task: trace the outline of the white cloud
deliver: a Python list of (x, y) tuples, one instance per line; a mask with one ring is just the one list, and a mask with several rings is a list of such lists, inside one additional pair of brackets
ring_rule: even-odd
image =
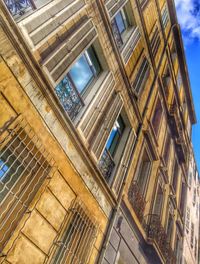
[(175, 0), (176, 8), (177, 10), (178, 20), (181, 26), (183, 33), (184, 39), (186, 42), (191, 41), (196, 38), (200, 40), (200, 0)]

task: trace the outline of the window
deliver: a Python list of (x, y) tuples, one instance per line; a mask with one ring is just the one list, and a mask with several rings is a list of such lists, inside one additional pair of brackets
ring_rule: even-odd
[(191, 232), (190, 243), (192, 249), (194, 246), (194, 223), (191, 223)]
[(169, 17), (167, 5), (165, 4), (161, 13), (162, 19), (162, 23), (164, 28), (166, 28), (167, 25), (169, 21)]
[(195, 236), (195, 248), (194, 253), (196, 259), (197, 257), (197, 238)]
[(49, 173), (51, 168), (49, 155), (43, 147), (34, 133), (33, 130), (26, 121), (23, 119), (14, 122), (18, 122), (13, 129), (13, 127), (7, 130), (8, 135), (3, 142), (3, 146), (0, 147), (0, 204), (1, 202), (0, 211), (0, 249), (2, 249), (16, 227), (42, 183)]
[(115, 155), (124, 131), (125, 129), (125, 124), (121, 115), (119, 115), (119, 116), (115, 123), (108, 139), (107, 142), (106, 146), (99, 163), (99, 167), (102, 173), (107, 180), (109, 180), (111, 176), (113, 170), (115, 166), (115, 160), (114, 162)]
[(129, 0), (117, 13), (111, 23), (114, 36), (116, 43), (119, 49), (125, 44), (132, 31), (131, 29), (135, 23), (134, 18), (132, 11), (132, 8)]
[(136, 93), (138, 95), (143, 89), (146, 83), (147, 79), (149, 75), (150, 69), (148, 60), (145, 58), (147, 57), (145, 57), (142, 62), (140, 67), (138, 71), (135, 79), (132, 85), (133, 89)]
[(169, 87), (171, 79), (169, 68), (170, 67), (167, 67), (162, 77), (162, 81), (163, 85), (166, 98), (168, 101), (169, 93), (170, 93), (169, 88), (171, 87)]
[(174, 225), (173, 217), (170, 212), (168, 218), (166, 233), (167, 233), (167, 240), (170, 244), (171, 242), (172, 235), (173, 229), (173, 223)]
[(157, 215), (161, 218), (162, 207), (163, 203), (163, 190), (160, 184), (158, 184), (158, 188), (157, 189), (155, 201), (154, 203), (153, 214)]
[(89, 86), (98, 76), (102, 70), (101, 66), (93, 46), (90, 46), (82, 55), (73, 65), (67, 74), (60, 83), (56, 86), (55, 90), (58, 97), (62, 105), (65, 110), (69, 115), (72, 120), (76, 117), (79, 112), (84, 105), (84, 101), (83, 98), (84, 94)]
[(173, 171), (172, 185), (175, 192), (176, 192), (177, 187), (178, 175), (179, 171), (179, 167), (177, 159), (175, 159)]
[(173, 42), (171, 50), (172, 58), (173, 63), (177, 57), (176, 47), (174, 42)]
[(91, 251), (93, 245), (97, 234), (97, 229), (95, 220), (90, 216), (85, 207), (82, 203), (76, 202), (72, 207), (70, 211), (70, 215), (62, 233), (58, 243), (58, 247), (50, 263), (52, 264), (61, 263), (61, 264), (68, 263), (70, 264), (75, 263), (88, 263), (88, 261)]
[(187, 207), (186, 212), (186, 222), (185, 223), (186, 231), (189, 232), (190, 224), (190, 209), (191, 208)]
[(182, 256), (181, 247), (181, 241), (179, 236), (177, 234), (176, 243), (175, 249), (176, 257), (176, 264), (181, 264), (181, 254)]
[(177, 76), (177, 86), (179, 91), (182, 85), (182, 79), (181, 75), (180, 68), (179, 68)]
[(170, 151), (171, 144), (171, 140), (169, 132), (167, 132), (165, 144), (164, 149), (163, 157), (166, 165), (168, 164)]
[(156, 29), (154, 31), (150, 41), (151, 48), (153, 57), (155, 57), (159, 48), (161, 41), (158, 27), (156, 25)]
[(141, 160), (140, 161), (137, 171), (136, 179), (139, 189), (142, 195), (143, 193), (144, 195), (146, 184), (147, 186), (148, 175), (149, 177), (151, 166), (151, 161), (146, 149), (144, 149)]
[(196, 201), (196, 188), (194, 188), (193, 193), (193, 205), (195, 205)]
[(189, 187), (191, 187), (192, 181), (192, 172), (191, 171), (189, 172), (188, 183)]
[(181, 189), (180, 204), (180, 211), (182, 215), (183, 217), (184, 215), (185, 206), (186, 192), (186, 187), (184, 182), (182, 182)]
[(158, 99), (156, 105), (154, 112), (154, 114), (152, 120), (152, 126), (154, 130), (155, 135), (158, 136), (159, 130), (161, 123), (162, 115), (163, 111), (162, 106), (160, 99)]

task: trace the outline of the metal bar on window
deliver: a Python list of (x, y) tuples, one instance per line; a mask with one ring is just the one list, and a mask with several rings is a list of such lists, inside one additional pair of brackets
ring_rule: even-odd
[(76, 199), (69, 210), (71, 215), (67, 219), (67, 221), (64, 226), (63, 230), (60, 235), (60, 239), (56, 243), (58, 247), (54, 253), (54, 256), (50, 259), (50, 263), (55, 264), (61, 264), (68, 263), (72, 264), (76, 263), (79, 264), (83, 264), (87, 263), (89, 256), (91, 252), (92, 246), (95, 240), (97, 232), (97, 223), (95, 218), (91, 216), (87, 209), (83, 203), (80, 199)]
[(49, 153), (48, 153), (30, 125), (23, 116), (19, 115), (16, 119), (6, 125), (0, 134), (0, 206), (0, 249), (2, 249), (11, 235), (39, 188), (44, 180), (51, 171), (52, 166), (55, 164)]

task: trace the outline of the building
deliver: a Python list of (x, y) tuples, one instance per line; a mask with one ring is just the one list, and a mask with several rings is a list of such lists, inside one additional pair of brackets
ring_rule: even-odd
[(199, 176), (193, 152), (190, 155), (189, 167), (188, 174), (188, 179), (187, 194), (186, 203), (185, 224), (184, 231), (183, 252), (183, 263), (199, 263), (198, 255), (199, 241), (199, 203), (200, 199), (199, 192)]
[(191, 128), (196, 120), (181, 35), (178, 24), (173, 0), (50, 0), (0, 0), (0, 8), (0, 153), (1, 213), (0, 220), (0, 262), (5, 264), (73, 263), (122, 263), (181, 263), (183, 245), (185, 202), (191, 140)]

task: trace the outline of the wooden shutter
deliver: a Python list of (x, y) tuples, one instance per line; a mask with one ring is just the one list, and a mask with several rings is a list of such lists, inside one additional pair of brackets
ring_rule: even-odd
[(115, 81), (112, 73), (110, 72), (106, 77), (102, 83), (101, 87), (98, 90), (94, 98), (91, 103), (88, 107), (83, 117), (82, 118), (80, 123), (78, 127), (79, 132), (89, 141), (93, 135), (94, 130), (95, 130), (98, 125), (100, 118), (101, 120), (102, 113), (104, 109), (112, 97), (115, 85)]
[(131, 130), (128, 137), (125, 147), (124, 151), (117, 169), (117, 174), (116, 172), (115, 180), (113, 184), (113, 189), (116, 195), (118, 195), (119, 191), (120, 191), (121, 187), (122, 184), (126, 173), (128, 168), (129, 163), (134, 146), (136, 137), (134, 132), (135, 131)]
[(78, 24), (78, 28), (74, 29), (74, 27), (69, 29), (69, 34), (63, 39), (62, 43), (55, 46), (48, 59), (43, 64), (47, 72), (51, 75), (52, 79), (55, 83), (59, 83), (60, 81), (68, 71), (70, 66), (77, 58), (97, 37), (97, 33), (92, 21), (85, 17), (85, 19), (80, 19), (80, 23)]
[(29, 37), (29, 40), (32, 47), (38, 45), (48, 37), (54, 32), (60, 28), (60, 25), (64, 24), (71, 17), (82, 9), (86, 5), (84, 0), (73, 1), (75, 0), (62, 0), (60, 1), (53, 1), (46, 5), (27, 17), (23, 21), (18, 24), (24, 34)]
[(99, 159), (105, 146), (107, 140), (115, 122), (123, 106), (123, 102), (121, 97), (119, 93), (114, 93), (111, 99), (108, 104), (108, 108), (106, 108), (104, 112), (102, 118), (103, 116), (102, 121), (98, 127), (91, 142), (91, 149), (92, 153), (96, 156), (97, 159)]
[(161, 41), (158, 27), (156, 26), (154, 31), (152, 35), (152, 37), (150, 43), (153, 56), (155, 57), (159, 48)]
[(129, 60), (140, 39), (141, 35), (138, 27), (136, 27), (129, 39), (122, 51), (121, 56), (122, 54), (122, 58), (125, 64), (128, 63)]

